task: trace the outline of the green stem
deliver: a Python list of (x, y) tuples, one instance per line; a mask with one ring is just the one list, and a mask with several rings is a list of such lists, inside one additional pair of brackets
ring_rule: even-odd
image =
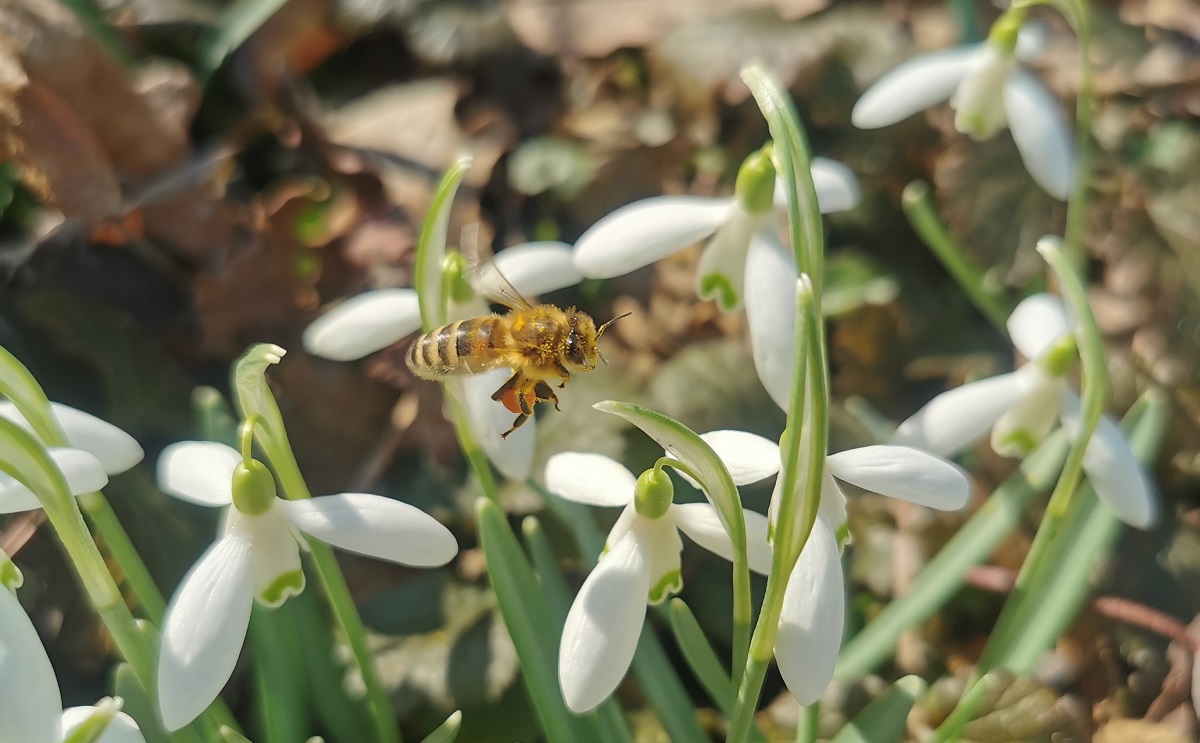
[(1090, 39), (1090, 9), (1087, 0), (1068, 0), (1065, 10), (1073, 10), (1065, 14), (1073, 24), (1077, 39), (1080, 69), (1075, 122), (1077, 152), (1074, 179), (1067, 207), (1066, 227), (1064, 235), (1065, 249), (1072, 265), (1079, 271), (1086, 265), (1086, 251), (1083, 244), (1089, 196), (1089, 179), (1092, 155), (1091, 142), (1093, 75), (1091, 59), (1089, 55)]
[(741, 680), (734, 702), (734, 709), (727, 738), (727, 743), (747, 740), (753, 723), (753, 716), (756, 710), (762, 684), (769, 664), (769, 660), (757, 660), (751, 655), (747, 662), (746, 671)]
[(161, 626), (166, 607), (164, 599), (149, 571), (105, 497), (100, 492), (84, 494), (77, 499), (79, 504), (99, 535), (102, 548), (119, 568), (123, 582), (127, 584), (145, 616), (156, 626)]
[(902, 203), (905, 214), (915, 232), (930, 249), (980, 312), (1001, 332), (1007, 333), (1006, 322), (1011, 309), (1004, 300), (988, 289), (984, 272), (972, 264), (940, 219), (933, 204), (928, 183), (919, 180), (908, 183), (903, 192)]
[(801, 707), (797, 723), (797, 727), (795, 737), (795, 743), (816, 743), (818, 731), (819, 713), (819, 705), (815, 703), (814, 704)]

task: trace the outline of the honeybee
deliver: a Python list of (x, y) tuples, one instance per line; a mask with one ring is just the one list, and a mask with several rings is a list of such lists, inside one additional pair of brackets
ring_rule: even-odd
[(596, 342), (621, 315), (597, 327), (591, 315), (572, 307), (563, 309), (551, 304), (534, 304), (525, 299), (490, 260), (471, 266), (471, 282), (477, 292), (491, 302), (508, 307), (508, 313), (474, 317), (453, 322), (417, 337), (409, 346), (406, 355), (407, 366), (419, 379), (438, 380), (446, 377), (476, 374), (498, 368), (509, 367), (513, 373), (491, 397), (517, 416), (511, 428), (500, 435), (505, 438), (526, 422), (538, 402), (551, 402), (559, 409), (559, 402), (551, 383), (562, 389), (573, 373), (593, 371), (601, 361), (607, 364)]

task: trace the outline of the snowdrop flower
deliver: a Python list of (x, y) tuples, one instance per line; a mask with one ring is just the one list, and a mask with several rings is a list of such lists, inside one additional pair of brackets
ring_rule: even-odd
[[(143, 459), (144, 453), (137, 441), (124, 431), (101, 419), (87, 413), (62, 404), (50, 402), (51, 412), (65, 435), (70, 447), (89, 453), (102, 464), (103, 471), (109, 475), (119, 474), (130, 469)], [(0, 416), (18, 425), (30, 433), (34, 433), (32, 426), (10, 400), (0, 400)]]
[(888, 126), (947, 99), (955, 110), (955, 128), (979, 140), (988, 139), (1006, 127), (1010, 129), (1025, 166), (1035, 181), (1050, 195), (1063, 201), (1068, 198), (1073, 178), (1074, 144), (1068, 125), (1060, 110), (1060, 103), (1019, 61), (1033, 56), (1040, 45), (1036, 30), (1022, 29), (1018, 35), (1019, 18), (1006, 16), (996, 23), (986, 42), (925, 54), (904, 62), (881, 78), (863, 94), (852, 111), (852, 123), (859, 128), (872, 129)]
[[(774, 236), (776, 214), (787, 209), (778, 187), (769, 152), (764, 149), (749, 156), (739, 171), (734, 196), (723, 198), (695, 196), (663, 196), (644, 199), (617, 209), (587, 230), (575, 244), (575, 263), (587, 278), (611, 278), (641, 268), (702, 240), (710, 240), (701, 257), (697, 273), (697, 295), (702, 299), (714, 299), (724, 312), (739, 308), (751, 290), (743, 285), (747, 254), (763, 241), (778, 241)], [(852, 208), (858, 203), (858, 186), (852, 172), (841, 163), (814, 157), (811, 170), (821, 209), (825, 213)]]
[(158, 696), (163, 721), (169, 730), (179, 729), (194, 719), (213, 701), (232, 673), (247, 631), (252, 602), (275, 608), (306, 586), (300, 559), (304, 533), (342, 549), (406, 565), (427, 567), (443, 565), (453, 558), (458, 548), (454, 536), (432, 517), (407, 504), (374, 495), (350, 493), (293, 501), (277, 498), (272, 476), (264, 466), (219, 443), (184, 442), (167, 447), (159, 461), (158, 476), (161, 490), (184, 500), (206, 506), (228, 506), (220, 539), (212, 545), (186, 575), (167, 609), (158, 672)]
[[(552, 455), (546, 467), (546, 489), (561, 497), (582, 504), (625, 508), (607, 537), (606, 551), (584, 583), (569, 612), (564, 626), (559, 655), (559, 681), (567, 706), (578, 714), (593, 709), (613, 692), (629, 668), (644, 621), (646, 604), (656, 604), (682, 589), (680, 553), (683, 547), (679, 534), (681, 530), (699, 545), (724, 558), (731, 559), (734, 550), (714, 508), (708, 503), (674, 504), (671, 478), (659, 468), (650, 469), (637, 478), (621, 464), (603, 455), (570, 452)], [(745, 511), (749, 568), (763, 574), (769, 572), (771, 557), (766, 538), (766, 518), (760, 514)]]
[[(303, 334), (303, 344), (308, 352), (321, 357), (342, 361), (357, 359), (384, 348), (422, 329), (418, 294), (411, 288), (369, 291), (340, 304), (311, 323)], [(512, 426), (512, 413), (490, 397), (511, 376), (511, 370), (502, 368), (448, 382), (450, 393), (463, 401), (468, 424), (475, 438), (501, 473), (513, 480), (526, 480), (532, 468), (537, 422), (533, 418), (504, 439), (499, 436)], [(494, 259), (495, 266), (513, 286), (525, 296), (532, 296), (572, 286), (583, 279), (575, 267), (569, 245), (556, 242), (534, 242), (511, 247), (497, 253)], [(447, 322), (490, 313), (487, 304), (469, 290), (459, 293), (451, 292)]]
[(27, 743), (60, 743), (78, 727), (95, 716), (109, 721), (95, 743), (146, 743), (132, 718), (120, 711), (121, 701), (117, 699), (104, 700), (97, 706), (76, 707), (64, 710), (55, 673), (35, 628), (10, 588), (0, 586), (0, 701), (0, 741)]
[[(776, 661), (788, 689), (802, 705), (815, 703), (832, 679), (841, 642), (844, 613), (844, 586), (838, 534), (846, 523), (846, 498), (835, 478), (873, 492), (941, 510), (959, 510), (966, 505), (970, 491), (969, 479), (960, 468), (924, 452), (902, 446), (873, 445), (844, 451), (826, 456), (818, 518), (789, 579), (785, 592), (775, 650)], [(727, 467), (737, 486), (752, 484), (777, 474), (782, 464), (779, 444), (746, 431), (722, 430), (701, 435)], [(774, 520), (775, 502), (780, 496), (778, 480), (768, 517)]]
[[(992, 448), (1004, 456), (1025, 456), (1037, 446), (1060, 420), (1070, 435), (1075, 437), (1080, 421), (1080, 401), (1065, 379), (1077, 359), (1073, 325), (1061, 300), (1049, 294), (1036, 294), (1020, 302), (1006, 322), (1013, 344), (1030, 362), (1013, 372), (967, 384), (939, 395), (899, 426), (892, 443), (914, 446), (948, 458), (969, 448), (990, 430)], [(1114, 419), (1104, 414), (1097, 425), (1084, 455), (1083, 468), (1101, 501), (1107, 504), (1126, 523), (1145, 530), (1157, 519), (1156, 493), (1149, 477), (1137, 461)]]

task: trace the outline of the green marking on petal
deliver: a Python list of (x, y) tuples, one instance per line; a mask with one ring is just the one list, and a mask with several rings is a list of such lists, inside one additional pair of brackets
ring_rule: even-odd
[(14, 591), (23, 584), (23, 576), (21, 572), (13, 562), (0, 552), (0, 586), (8, 589)]
[(648, 595), (648, 602), (652, 605), (657, 605), (670, 595), (677, 593), (682, 589), (682, 578), (679, 570), (675, 569), (670, 571), (661, 577), (658, 582), (650, 587)]
[(305, 586), (305, 577), (302, 570), (297, 569), (283, 573), (277, 577), (262, 591), (258, 594), (257, 598), (260, 603), (269, 607), (276, 607), (280, 605), (291, 595), (297, 595), (302, 592)]
[(699, 284), (701, 299), (715, 299), (720, 309), (726, 312), (732, 311), (739, 306), (739, 297), (728, 278), (721, 274), (713, 273), (701, 278)]
[(1040, 442), (1032, 433), (1024, 429), (1015, 429), (995, 441), (994, 447), (999, 454), (1007, 456), (1015, 456), (1023, 458), (1027, 456), (1037, 448)]
[(1060, 378), (1065, 376), (1075, 365), (1079, 357), (1078, 347), (1074, 337), (1069, 335), (1059, 340), (1042, 354), (1037, 363), (1040, 369), (1048, 376), (1052, 378)]

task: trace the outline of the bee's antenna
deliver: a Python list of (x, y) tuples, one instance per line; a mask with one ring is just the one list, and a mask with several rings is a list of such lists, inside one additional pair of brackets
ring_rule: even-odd
[(611, 319), (600, 326), (597, 330), (597, 339), (603, 334), (606, 329), (617, 321), (632, 314), (632, 312), (626, 312)]

